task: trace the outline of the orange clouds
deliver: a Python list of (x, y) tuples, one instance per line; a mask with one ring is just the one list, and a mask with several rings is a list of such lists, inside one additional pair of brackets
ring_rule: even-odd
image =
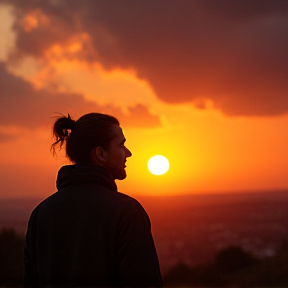
[[(127, 127), (132, 126), (151, 127), (160, 125), (158, 117), (150, 115), (146, 107), (142, 106), (137, 106), (131, 109), (131, 113), (127, 115), (123, 114), (120, 109), (114, 108), (111, 106), (101, 106), (96, 104), (96, 102), (85, 100), (82, 95), (73, 93), (66, 93), (52, 92), (48, 90), (35, 90), (31, 85), (20, 78), (12, 75), (7, 72), (3, 63), (0, 63), (0, 85), (1, 89), (0, 106), (0, 120), (2, 125), (18, 125), (20, 126), (34, 128), (47, 125), (48, 122), (55, 112), (66, 113), (70, 112), (75, 117), (93, 111), (110, 111), (110, 113), (119, 117), (120, 121), (122, 120)], [(3, 134), (1, 139), (8, 139), (9, 137)], [(143, 122), (144, 117), (145, 117), (145, 121)]]
[(30, 32), (34, 29), (38, 27), (40, 26), (38, 25), (46, 25), (49, 23), (49, 19), (42, 13), (40, 9), (34, 9), (36, 10), (32, 11), (25, 15), (21, 22), (22, 26), (23, 25), (25, 32)]
[[(18, 174), (25, 170), (20, 181), (34, 187), (32, 177), (27, 171), (29, 167), (41, 181), (37, 181), (38, 187), (45, 176), (53, 182), (57, 165), (49, 158), (51, 119), (55, 112), (68, 113), (76, 119), (85, 113), (94, 111), (112, 114), (119, 118), (133, 155), (127, 163), (128, 178), (118, 186), (125, 192), (133, 194), (166, 194), (179, 192), (276, 188), (287, 187), (288, 159), (287, 151), (288, 71), (288, 1), (230, 1), (222, 0), (164, 1), (125, 1), (69, 0), (46, 1), (0, 0), (0, 3), (8, 3), (12, 8), (11, 23), (3, 28), (3, 37), (0, 41), (0, 145), (2, 151), (6, 151), (1, 163), (9, 166), (6, 173), (6, 186), (12, 185), (15, 191), (20, 188), (17, 183), (13, 183), (13, 166)], [(157, 178), (149, 173), (146, 166), (149, 158), (156, 154), (164, 154), (170, 160), (171, 168), (164, 178)], [(41, 175), (37, 171), (36, 166), (41, 166)], [(13, 32), (10, 27), (13, 21)]]
[(270, 116), (284, 114), (288, 112), (287, 87), (288, 61), (287, 55), (288, 45), (288, 10), (287, 1), (271, 1), (265, 2), (257, 0), (246, 2), (239, 0), (231, 2), (224, 0), (216, 1), (165, 1), (165, 5), (160, 1), (131, 2), (83, 0), (80, 5), (76, 0), (64, 1), (33, 2), (16, 0), (8, 2), (15, 8), (15, 14), (18, 19), (27, 19), (14, 25), (17, 37), (15, 54), (41, 57), (47, 53), (65, 53), (91, 63), (99, 62), (105, 69), (119, 68), (124, 69), (133, 68), (139, 77), (146, 79), (152, 87), (158, 98), (169, 103), (191, 103), (200, 98), (209, 99), (215, 108), (230, 116), (240, 115), (255, 116)]

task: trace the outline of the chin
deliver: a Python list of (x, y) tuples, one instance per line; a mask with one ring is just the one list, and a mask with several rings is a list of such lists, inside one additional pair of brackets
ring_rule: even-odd
[(115, 179), (122, 180), (124, 180), (127, 176), (126, 171), (123, 171), (120, 175), (120, 172), (116, 177)]
[(126, 173), (125, 175), (120, 176), (115, 179), (122, 180), (123, 180), (127, 177)]

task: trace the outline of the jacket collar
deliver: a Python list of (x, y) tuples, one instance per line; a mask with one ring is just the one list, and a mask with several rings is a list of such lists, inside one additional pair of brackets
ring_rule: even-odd
[(117, 187), (115, 182), (112, 178), (108, 170), (103, 167), (96, 165), (84, 165), (76, 164), (74, 165), (67, 165), (60, 168), (57, 179), (56, 184), (58, 190), (64, 188), (86, 184), (96, 184), (101, 185), (113, 191), (117, 191)]

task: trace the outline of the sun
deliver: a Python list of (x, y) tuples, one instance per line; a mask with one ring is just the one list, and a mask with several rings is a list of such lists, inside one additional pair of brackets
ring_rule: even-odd
[(156, 155), (152, 157), (151, 157), (148, 162), (148, 170), (154, 175), (162, 175), (166, 173), (169, 169), (170, 165), (168, 159), (165, 157), (161, 155)]

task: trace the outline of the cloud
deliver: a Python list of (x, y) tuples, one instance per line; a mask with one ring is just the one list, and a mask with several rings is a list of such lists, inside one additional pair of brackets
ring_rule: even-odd
[(34, 90), (31, 85), (20, 78), (8, 73), (4, 64), (0, 62), (0, 85), (1, 89), (0, 100), (0, 121), (2, 125), (17, 125), (32, 128), (36, 128), (46, 124), (45, 120), (49, 119), (54, 112), (65, 112), (70, 110), (85, 111), (97, 110), (98, 106), (94, 103), (85, 101), (81, 95), (64, 93), (53, 93), (43, 90)]
[(65, 43), (75, 36), (84, 33), (89, 36), (83, 43), (79, 53), (73, 53), (74, 57), (82, 57), (91, 62), (99, 62), (107, 68), (124, 68), (131, 67), (137, 71), (139, 77), (147, 79), (160, 99), (169, 103), (182, 103), (191, 102), (199, 103), (199, 99), (210, 99), (215, 107), (227, 115), (270, 116), (288, 113), (288, 53), (288, 1), (258, 0), (245, 1), (239, 0), (193, 0), (142, 1), (116, 0), (112, 1), (82, 0), (66, 0), (35, 1), (9, 0), (8, 4), (15, 6), (15, 14), (18, 20), (14, 27), (17, 34), (17, 43), (18, 55), (31, 55), (40, 57), (50, 47), (58, 43)]
[(149, 128), (153, 128), (161, 126), (161, 123), (159, 117), (154, 115), (151, 115), (145, 106), (141, 105), (137, 105), (129, 110), (129, 114), (124, 117), (118, 116), (122, 120), (121, 123), (124, 127), (134, 127)]
[(1, 143), (5, 142), (9, 142), (14, 140), (17, 139), (17, 136), (13, 135), (11, 135), (7, 133), (0, 131), (0, 141)]
[[(110, 106), (101, 106), (94, 102), (85, 100), (81, 94), (52, 92), (44, 89), (40, 90), (35, 90), (28, 82), (7, 72), (5, 64), (0, 61), (0, 121), (1, 125), (16, 125), (33, 129), (50, 124), (51, 117), (57, 113), (69, 113), (77, 118), (86, 113), (94, 112), (109, 113), (118, 117), (121, 122), (125, 123), (126, 127), (136, 127), (140, 126), (151, 127), (161, 126), (159, 118), (150, 114), (147, 107), (143, 106), (136, 107), (132, 109), (130, 115), (123, 114), (121, 110)], [(0, 141), (9, 140), (5, 135), (0, 135)], [(145, 115), (145, 122), (140, 125), (143, 115)]]

